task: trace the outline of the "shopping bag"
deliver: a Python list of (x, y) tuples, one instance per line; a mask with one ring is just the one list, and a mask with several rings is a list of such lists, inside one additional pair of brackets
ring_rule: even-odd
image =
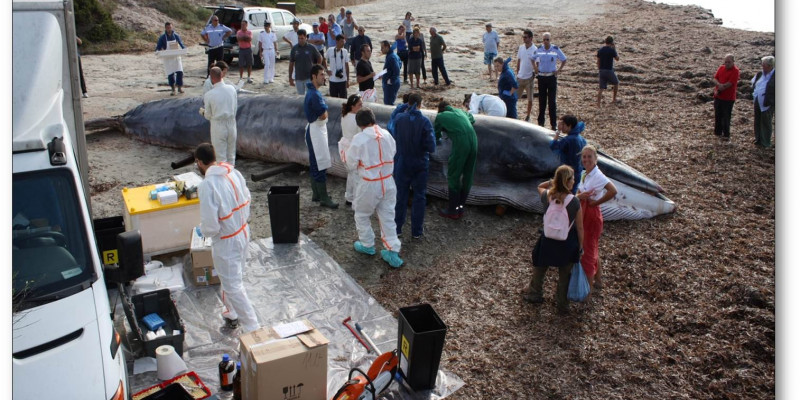
[(570, 301), (577, 302), (581, 302), (588, 296), (590, 289), (587, 277), (580, 263), (580, 262), (574, 264), (571, 274), (567, 296)]

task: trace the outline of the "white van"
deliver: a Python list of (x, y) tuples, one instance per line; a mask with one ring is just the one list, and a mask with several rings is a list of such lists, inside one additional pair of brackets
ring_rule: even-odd
[[(237, 32), (241, 27), (241, 20), (248, 20), (248, 29), (253, 32), (252, 44), (254, 60), (254, 67), (263, 68), (259, 51), (259, 35), (263, 30), (264, 21), (270, 21), (272, 31), (276, 33), (278, 44), (278, 50), (281, 57), (288, 58), (291, 49), (287, 43), (283, 41), (283, 36), (292, 29), (292, 21), (299, 18), (289, 11), (275, 8), (259, 7), (245, 7), (226, 5), (222, 6), (206, 6), (206, 8), (214, 10), (213, 14), (219, 18), (219, 22)], [(233, 59), (238, 57), (238, 46), (235, 34), (232, 34), (224, 44), (224, 61), (230, 65)], [(299, 29), (305, 29), (308, 34), (313, 32), (312, 26), (301, 22)], [(211, 23), (209, 18), (207, 24)]]
[[(73, 13), (71, 0), (13, 1), (12, 128), (13, 132), (12, 149), (12, 378), (13, 399), (48, 399), (55, 398), (124, 400), (129, 397), (125, 359), (120, 345), (122, 336), (114, 329), (102, 267), (92, 229), (84, 176), (86, 160)], [(141, 238), (132, 244), (119, 249), (120, 253), (135, 254), (141, 259)]]

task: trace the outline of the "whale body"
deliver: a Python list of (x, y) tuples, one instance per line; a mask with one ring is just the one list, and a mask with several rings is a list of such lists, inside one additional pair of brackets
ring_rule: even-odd
[[(548, 147), (554, 132), (523, 121), (475, 114), (474, 126), (478, 139), (478, 156), (473, 187), (467, 200), (468, 205), (504, 205), (530, 212), (543, 213), (544, 209), (537, 191), (538, 184), (552, 177), (560, 162), (560, 157)], [(309, 165), (307, 149), (304, 138), (306, 121), (303, 109), (303, 97), (295, 95), (260, 95), (240, 94), (238, 98), (237, 123), (237, 156), (281, 163), (294, 163)], [(166, 99), (145, 103), (117, 118), (118, 125), (124, 133), (147, 143), (175, 148), (194, 149), (199, 143), (210, 142), (210, 123), (197, 112), (204, 105), (201, 97), (196, 98)], [(640, 172), (604, 153), (598, 152), (598, 167), (619, 189), (615, 198), (601, 205), (604, 220), (641, 219), (674, 212), (675, 204), (663, 195), (661, 186)], [(346, 177), (347, 171), (339, 156), (337, 143), (341, 137), (341, 108), (343, 99), (328, 98), (328, 145), (333, 166), (327, 172), (340, 177)], [(449, 140), (445, 138), (430, 159), (428, 194), (447, 199), (447, 161), (451, 148)], [(364, 106), (372, 109), (380, 126), (386, 127), (394, 107), (367, 102)], [(433, 123), (437, 112), (430, 110), (421, 110)], [(105, 125), (102, 121), (89, 121), (86, 129)]]

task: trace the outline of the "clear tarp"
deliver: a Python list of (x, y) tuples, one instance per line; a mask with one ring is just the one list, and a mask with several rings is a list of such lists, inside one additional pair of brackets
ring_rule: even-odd
[[(298, 244), (273, 244), (271, 237), (250, 242), (249, 256), (244, 276), (244, 285), (257, 313), (261, 326), (271, 326), (303, 319), (311, 321), (330, 342), (328, 346), (328, 398), (332, 397), (348, 378), (350, 368), (357, 367), (366, 371), (376, 357), (365, 349), (342, 323), (348, 316), (352, 318), (351, 326), (358, 322), (383, 353), (397, 348), (398, 321), (345, 272), (331, 257), (305, 236), (301, 235)], [(185, 336), (183, 357), (189, 369), (195, 371), (205, 384), (215, 393), (219, 392), (219, 380), (217, 367), (223, 353), (229, 353), (234, 360), (239, 360), (238, 337), (225, 328), (220, 314), (223, 309), (219, 286), (197, 287), (187, 281), (186, 289), (171, 292), (185, 327)], [(459, 389), (465, 383), (453, 373), (440, 369), (434, 390), (414, 393), (404, 385), (394, 382), (382, 396), (391, 399), (442, 399)], [(154, 371), (130, 375), (130, 383), (133, 394), (160, 382)], [(121, 311), (116, 313), (119, 324), (127, 325)], [(219, 397), (227, 398), (231, 392), (222, 392)], [(191, 257), (187, 256), (181, 262), (191, 263)]]

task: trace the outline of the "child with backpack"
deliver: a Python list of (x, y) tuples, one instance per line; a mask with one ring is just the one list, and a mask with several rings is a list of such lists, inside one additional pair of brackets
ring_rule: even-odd
[(583, 218), (580, 202), (572, 193), (572, 189), (575, 184), (575, 177), (572, 167), (563, 164), (556, 171), (553, 179), (541, 183), (538, 187), (541, 200), (545, 207), (545, 213), (543, 219), (543, 227), (540, 231), (540, 236), (532, 252), (532, 260), (534, 267), (534, 273), (528, 288), (523, 297), (529, 302), (536, 304), (543, 302), (543, 280), (549, 266), (558, 267), (559, 276), (557, 285), (556, 298), (558, 311), (563, 314), (568, 313), (568, 304), (567, 294), (571, 271), (574, 264), (579, 261), (583, 248)]

